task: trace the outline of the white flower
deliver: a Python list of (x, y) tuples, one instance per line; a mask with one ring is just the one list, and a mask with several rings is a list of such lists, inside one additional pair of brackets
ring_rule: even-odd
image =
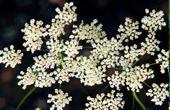
[(62, 11), (58, 8), (56, 8), (56, 13), (57, 11), (58, 15), (57, 14), (53, 20), (52, 18), (52, 22), (51, 25), (48, 25), (48, 33), (51, 38), (58, 39), (58, 38), (60, 35), (64, 35), (65, 33), (65, 31), (64, 30), (66, 25), (68, 25), (73, 22), (77, 20), (77, 14), (75, 13), (76, 9), (75, 5), (74, 7), (73, 4), (74, 6), (73, 2), (69, 2), (71, 3), (65, 3)]
[(18, 85), (23, 85), (23, 87), (21, 88), (26, 89), (26, 87), (30, 85), (34, 85), (36, 87), (41, 87), (39, 88), (47, 87), (51, 87), (52, 84), (56, 82), (55, 81), (53, 77), (53, 73), (48, 73), (44, 71), (39, 70), (39, 71), (31, 67), (28, 67), (26, 72), (25, 73), (22, 71), (19, 73), (21, 74), (16, 77), (20, 80), (18, 83)]
[(124, 105), (125, 102), (124, 102), (122, 98), (123, 96), (123, 94), (121, 93), (115, 93), (114, 89), (113, 91), (112, 89), (111, 93), (107, 93), (106, 95), (103, 93), (99, 95), (98, 93), (95, 98), (93, 98), (89, 96), (88, 95), (87, 100), (90, 102), (86, 103), (86, 109), (84, 110), (119, 110), (123, 109)]
[(93, 86), (97, 84), (102, 84), (102, 83), (105, 79), (106, 74), (105, 76), (104, 72), (105, 72), (101, 67), (97, 67), (97, 62), (99, 61), (96, 61), (96, 60), (85, 57), (77, 57), (77, 63), (76, 74), (73, 76), (80, 79), (81, 83), (84, 83), (84, 85)]
[(161, 83), (160, 85), (153, 83), (152, 85), (152, 89), (149, 89), (146, 94), (148, 96), (152, 98), (151, 101), (155, 103), (155, 105), (160, 105), (160, 107), (168, 96), (169, 98), (169, 93), (167, 89), (168, 88), (168, 84)]
[(87, 40), (94, 39), (94, 40), (99, 39), (105, 37), (106, 37), (106, 33), (103, 31), (102, 30), (102, 24), (97, 24), (98, 22), (96, 19), (92, 21), (90, 25), (88, 24), (84, 24), (83, 20), (82, 23), (78, 26), (75, 25), (72, 27), (76, 28), (72, 31), (74, 35), (72, 36), (69, 37), (71, 38), (77, 38), (81, 40), (89, 39)]
[(12, 44), (8, 49), (7, 47), (2, 50), (0, 50), (0, 63), (6, 64), (5, 65), (5, 67), (8, 67), (9, 66), (13, 68), (18, 64), (21, 64), (21, 60), (23, 56), (23, 53), (21, 53), (21, 50), (14, 50), (14, 46)]
[[(101, 84), (107, 81), (112, 89), (119, 90), (121, 90), (121, 86), (125, 86), (129, 91), (139, 92), (143, 87), (143, 82), (154, 77), (154, 73), (149, 64), (144, 64), (140, 65), (138, 62), (142, 56), (146, 54), (153, 55), (160, 51), (159, 45), (160, 41), (156, 39), (156, 31), (161, 29), (167, 24), (165, 24), (162, 11), (157, 12), (154, 10), (150, 12), (147, 8), (145, 11), (147, 15), (143, 17), (141, 21), (142, 23), (141, 27), (146, 31), (146, 38), (141, 38), (143, 42), (134, 45), (134, 40), (139, 38), (142, 33), (139, 31), (140, 25), (138, 21), (134, 21), (130, 18), (126, 18), (124, 24), (121, 24), (118, 29), (118, 34), (110, 39), (102, 29), (102, 25), (95, 19), (89, 24), (85, 24), (83, 20), (80, 25), (73, 25), (72, 35), (67, 35), (66, 30), (71, 25), (77, 20), (76, 8), (72, 2), (64, 5), (63, 9), (56, 8), (57, 15), (51, 20), (51, 24), (48, 24), (43, 27), (43, 22), (32, 19), (28, 25), (27, 22), (21, 32), (24, 32), (24, 41), (23, 46), (29, 51), (33, 53), (37, 50), (41, 50), (42, 43), (46, 40), (43, 46), (45, 46), (47, 51), (40, 55), (33, 57), (34, 61), (35, 61), (31, 68), (27, 68), (25, 73), (21, 71), (21, 74), (17, 76), (19, 80), (18, 85), (22, 85), (24, 90), (25, 88), (30, 85), (41, 88), (50, 87), (56, 82), (60, 84), (70, 81), (70, 78), (79, 78), (81, 83), (82, 83), (86, 86), (93, 86)], [(88, 103), (86, 103), (86, 110), (120, 110), (124, 108), (123, 93), (116, 93), (112, 90), (111, 93), (96, 95), (97, 98), (87, 97)], [(65, 93), (61, 90), (55, 89), (55, 95), (49, 94), (49, 98), (47, 102), (52, 104), (51, 110), (63, 110), (66, 105), (73, 99), (67, 95), (69, 93)], [(21, 57), (24, 55), (19, 51), (15, 52), (12, 45), (10, 49), (6, 48), (2, 51), (0, 51), (0, 62), (6, 64), (6, 68), (8, 66), (15, 67), (16, 64), (21, 63)], [(153, 98), (152, 101), (157, 103), (155, 104), (160, 106), (167, 96), (164, 89), (168, 85), (163, 84), (159, 86), (162, 89), (157, 89), (149, 90), (147, 95)], [(161, 72), (164, 73), (169, 64), (168, 61), (168, 52), (162, 50), (157, 59), (156, 62), (161, 64)], [(87, 54), (80, 54), (87, 51), (86, 45), (87, 44), (89, 49)], [(110, 69), (115, 71), (107, 76)], [(161, 97), (157, 92), (156, 91), (161, 93)], [(153, 84), (156, 89), (158, 87)], [(151, 95), (156, 93), (156, 96)], [(69, 38), (62, 38), (65, 36)]]
[(147, 15), (143, 17), (141, 21), (143, 24), (142, 23), (142, 28), (152, 33), (153, 33), (158, 30), (161, 30), (162, 28), (162, 27), (166, 26), (166, 22), (165, 24), (163, 16), (164, 15), (163, 11), (160, 11), (156, 12), (155, 10), (149, 11), (149, 9), (146, 9), (145, 12)]
[(141, 49), (138, 49), (138, 46), (135, 44), (131, 46), (125, 46), (124, 49), (124, 55), (123, 56), (119, 56), (118, 65), (119, 63), (121, 67), (122, 66), (124, 68), (129, 67), (127, 66), (132, 66), (135, 62), (139, 60), (139, 58), (138, 58), (140, 54), (141, 56)]
[(94, 41), (90, 41), (91, 44), (94, 49), (90, 52), (91, 54), (90, 56), (94, 58), (94, 59), (99, 61), (101, 60), (100, 64), (103, 65), (104, 65), (109, 68), (111, 67), (115, 67), (115, 65), (119, 65), (118, 61), (119, 57), (120, 51), (123, 50), (124, 47), (123, 46), (120, 42), (113, 38), (110, 40), (106, 39), (108, 38), (102, 38), (104, 39), (99, 39)]
[(53, 73), (49, 73), (42, 71), (38, 71), (37, 76), (37, 78), (35, 82), (35, 87), (39, 87), (42, 88), (47, 87), (51, 87), (51, 85), (55, 83), (55, 79), (53, 77)]
[(125, 40), (125, 42), (128, 42), (129, 40), (133, 40), (138, 38), (139, 36), (140, 34), (141, 36), (141, 32), (137, 31), (139, 30), (139, 22), (137, 21), (133, 22), (132, 19), (128, 18), (126, 18), (125, 21), (124, 25), (120, 25), (118, 29), (118, 31), (120, 34), (121, 35), (117, 35), (117, 39), (118, 38)]
[(31, 51), (33, 54), (36, 50), (40, 50), (41, 49), (41, 45), (43, 44), (42, 38), (46, 36), (47, 35), (46, 28), (43, 27), (43, 22), (41, 21), (35, 21), (33, 18), (31, 21), (30, 19), (30, 24), (26, 23), (25, 26), (25, 28), (21, 30), (24, 34), (23, 38), (26, 42), (23, 43), (23, 46), (26, 47), (27, 51)]
[(107, 78), (107, 79), (109, 83), (111, 88), (117, 87), (115, 88), (118, 90), (120, 90), (120, 86), (125, 86), (125, 77), (126, 79), (125, 75), (122, 74), (117, 71), (115, 71), (111, 76)]
[(77, 40), (72, 40), (70, 41), (66, 41), (64, 46), (63, 49), (64, 52), (69, 58), (72, 57), (74, 58), (78, 53), (79, 55), (79, 50), (83, 49), (81, 48), (83, 47), (79, 45), (79, 41)]
[(127, 84), (127, 89), (133, 91), (139, 92), (141, 88), (142, 89), (143, 87), (142, 82), (143, 82), (148, 79), (154, 78), (153, 70), (150, 69), (148, 64), (144, 65), (138, 66), (126, 68), (127, 69), (120, 74), (122, 74), (126, 76), (125, 81), (126, 86)]
[(160, 63), (160, 65), (161, 73), (165, 73), (165, 70), (166, 68), (169, 69), (169, 51), (164, 51), (166, 50), (162, 49), (160, 54), (158, 54), (158, 58), (154, 61), (156, 61), (156, 63)]
[(20, 80), (18, 83), (18, 85), (23, 85), (22, 89), (26, 89), (26, 87), (34, 84), (37, 78), (36, 74), (34, 70), (32, 68), (28, 67), (27, 70), (28, 71), (24, 73), (22, 70), (20, 73), (21, 74), (16, 77)]
[(156, 33), (155, 35), (155, 33), (152, 33), (147, 35), (148, 37), (145, 38), (145, 42), (141, 42), (141, 47), (140, 52), (141, 50), (141, 55), (147, 54), (146, 53), (151, 55), (155, 55), (155, 52), (160, 50), (159, 46), (160, 42), (160, 41), (155, 38)]
[(64, 110), (64, 107), (68, 104), (69, 104), (70, 101), (72, 101), (72, 98), (68, 96), (68, 93), (65, 93), (61, 90), (55, 89), (55, 95), (49, 94), (48, 96), (49, 100), (48, 98), (47, 103), (52, 103), (52, 105), (50, 109), (51, 110)]
[(46, 70), (44, 69), (53, 69), (55, 66), (57, 62), (55, 55), (52, 54), (54, 53), (49, 52), (51, 53), (44, 54), (43, 56), (33, 57), (33, 58), (35, 62), (33, 66), (32, 67), (38, 71), (41, 71), (39, 70), (44, 71)]
[(63, 69), (58, 68), (56, 72), (55, 70), (53, 73), (55, 76), (55, 80), (60, 84), (62, 84), (64, 82), (69, 82), (70, 81), (69, 77), (70, 79), (69, 71), (68, 73), (67, 68)]

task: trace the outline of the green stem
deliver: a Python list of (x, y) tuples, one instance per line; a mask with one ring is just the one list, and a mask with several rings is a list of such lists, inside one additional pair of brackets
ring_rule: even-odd
[(152, 87), (146, 83), (144, 82), (142, 82), (143, 84), (147, 86), (147, 87), (151, 89)]
[(132, 110), (134, 110), (135, 100), (134, 102), (134, 97), (132, 95)]
[(108, 85), (106, 85), (104, 89), (101, 91), (103, 92), (109, 87), (109, 83)]
[(20, 110), (20, 108), (23, 104), (25, 101), (26, 99), (27, 101), (27, 98), (37, 89), (34, 87), (29, 91), (28, 92), (22, 99), (19, 103), (16, 108), (16, 110)]
[(136, 92), (132, 91), (132, 94), (135, 99), (140, 106), (141, 106), (142, 110), (146, 110), (146, 108), (137, 95)]

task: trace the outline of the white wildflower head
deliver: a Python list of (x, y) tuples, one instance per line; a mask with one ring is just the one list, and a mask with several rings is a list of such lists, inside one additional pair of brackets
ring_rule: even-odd
[(148, 14), (142, 18), (141, 22), (143, 23), (142, 26), (143, 29), (147, 30), (147, 31), (152, 33), (158, 30), (162, 30), (162, 27), (166, 26), (166, 24), (163, 17), (164, 15), (163, 11), (160, 11), (156, 12), (156, 10), (154, 10), (150, 11), (149, 9), (145, 9), (145, 13)]
[(45, 54), (42, 56), (38, 56), (33, 58), (35, 62), (33, 66), (32, 66), (35, 70), (40, 71), (45, 71), (47, 69), (52, 69), (56, 66), (55, 65), (57, 62), (55, 55), (51, 54), (53, 53), (47, 53), (49, 54)]
[(58, 39), (58, 38), (60, 35), (64, 35), (65, 33), (65, 26), (68, 25), (73, 22), (77, 20), (77, 14), (75, 13), (76, 9), (75, 5), (74, 7), (73, 4), (74, 6), (73, 2), (69, 2), (71, 3), (65, 3), (65, 4), (62, 11), (58, 8), (56, 8), (56, 13), (57, 11), (58, 15), (57, 14), (53, 20), (52, 18), (52, 22), (51, 25), (48, 25), (48, 33), (51, 38)]
[(30, 24), (26, 23), (25, 26), (25, 28), (21, 30), (24, 34), (23, 38), (25, 41), (23, 44), (24, 48), (25, 46), (27, 51), (31, 51), (33, 54), (36, 50), (40, 50), (41, 48), (41, 44), (42, 46), (43, 42), (42, 38), (46, 36), (47, 34), (46, 29), (47, 28), (43, 27), (43, 22), (41, 21), (35, 21), (33, 18), (31, 21), (30, 19)]
[[(17, 78), (19, 79), (18, 85), (21, 85), (24, 90), (28, 86), (33, 85), (40, 88), (51, 87), (55, 83), (61, 84), (65, 82), (69, 82), (71, 78), (77, 78), (86, 86), (93, 86), (101, 84), (105, 82), (113, 89), (120, 90), (124, 85), (129, 91), (138, 92), (143, 88), (143, 82), (154, 77), (154, 72), (151, 68), (149, 64), (141, 64), (137, 62), (145, 55), (151, 55), (153, 56), (161, 50), (159, 46), (160, 41), (156, 39), (156, 31), (161, 30), (166, 24), (164, 20), (162, 11), (156, 12), (155, 10), (149, 11), (147, 8), (145, 11), (147, 15), (142, 18), (141, 23), (130, 18), (125, 18), (125, 22), (119, 26), (117, 35), (111, 38), (106, 35), (105, 31), (102, 30), (102, 24), (98, 23), (98, 20), (94, 19), (90, 24), (86, 24), (83, 20), (79, 25), (73, 24), (77, 19), (76, 8), (72, 2), (64, 4), (63, 9), (56, 8), (57, 15), (51, 20), (51, 23), (44, 25), (42, 21), (37, 21), (33, 19), (28, 23), (25, 24), (25, 28), (21, 30), (24, 34), (23, 38), (25, 41), (23, 44), (27, 51), (31, 51), (33, 53), (38, 50), (43, 50), (43, 52), (38, 55), (33, 57), (34, 63), (31, 67), (27, 68), (26, 72), (21, 71)], [(86, 103), (86, 110), (120, 110), (124, 108), (123, 93), (116, 93), (112, 90), (111, 93), (96, 95), (96, 98), (87, 97), (88, 103)], [(4, 48), (4, 50), (0, 51), (0, 63), (4, 63), (6, 67), (10, 66), (14, 68), (16, 65), (21, 63), (21, 59), (23, 55), (20, 50), (15, 51), (13, 45), (8, 48)], [(63, 110), (66, 105), (73, 99), (67, 95), (69, 93), (65, 93), (61, 90), (55, 89), (55, 95), (49, 94), (47, 103), (52, 103), (50, 110)], [(168, 85), (162, 84), (159, 86), (153, 83), (153, 90), (148, 90), (147, 95), (151, 97), (153, 102), (157, 105), (162, 105), (162, 103), (168, 95), (165, 89)], [(162, 50), (155, 62), (161, 65), (161, 72), (164, 73), (169, 64), (168, 52)], [(135, 44), (134, 40), (139, 38), (139, 36), (144, 37), (142, 42)], [(72, 25), (74, 26), (68, 29), (73, 29), (71, 35), (67, 35), (70, 33), (66, 30)], [(139, 28), (143, 28), (146, 33), (142, 34)], [(113, 73), (108, 75), (110, 69)], [(68, 38), (64, 38), (65, 35)]]
[(141, 51), (140, 49), (141, 53), (141, 56), (143, 53), (143, 55), (147, 53), (147, 54), (154, 55), (156, 54), (154, 53), (160, 50), (159, 43), (160, 45), (160, 41), (155, 38), (155, 33), (151, 33), (151, 34), (146, 35), (149, 36), (145, 38), (145, 42), (141, 42)]
[(157, 57), (159, 58), (156, 59), (156, 63), (158, 63), (159, 64), (160, 62), (160, 71), (161, 73), (165, 73), (165, 70), (166, 68), (169, 69), (169, 51), (164, 51), (166, 50), (162, 49), (160, 55), (159, 53)]
[(90, 25), (88, 24), (84, 24), (83, 20), (82, 23), (78, 26), (75, 25), (72, 27), (76, 28), (72, 31), (74, 35), (72, 36), (69, 37), (71, 38), (77, 38), (81, 40), (89, 39), (87, 40), (94, 39), (94, 40), (99, 39), (105, 37), (106, 37), (106, 33), (103, 31), (102, 30), (102, 24), (98, 24), (98, 22), (96, 19), (92, 21)]
[(21, 88), (26, 89), (27, 86), (34, 85), (36, 87), (42, 88), (45, 87), (51, 87), (52, 84), (56, 82), (55, 81), (53, 77), (53, 73), (48, 73), (44, 71), (38, 71), (32, 67), (28, 67), (26, 72), (21, 71), (20, 73), (21, 74), (16, 77), (20, 80), (18, 83), (18, 85), (23, 85), (23, 87)]
[(125, 84), (125, 80), (126, 76), (122, 74), (117, 71), (115, 71), (111, 76), (107, 77), (107, 79), (111, 88), (117, 88), (115, 89), (120, 90), (120, 86), (124, 86)]
[(124, 47), (123, 46), (120, 42), (116, 41), (118, 40), (113, 38), (110, 40), (109, 41), (106, 37), (100, 40), (99, 39), (94, 41), (90, 41), (93, 48), (95, 48), (91, 51), (91, 55), (90, 56), (94, 59), (102, 62), (100, 62), (101, 65), (109, 68), (114, 67), (117, 65), (119, 65), (118, 58), (119, 60), (120, 51), (123, 50)]
[(47, 87), (51, 87), (51, 85), (55, 83), (55, 81), (53, 77), (53, 73), (48, 73), (43, 71), (39, 71), (37, 74), (37, 78), (35, 82), (35, 85), (33, 86), (41, 88)]
[(121, 93), (115, 93), (114, 89), (113, 91), (112, 89), (111, 93), (103, 94), (105, 93), (99, 94), (97, 94), (95, 98), (93, 98), (89, 96), (88, 95), (87, 100), (90, 102), (86, 103), (86, 109), (84, 110), (122, 110), (124, 106), (124, 102), (125, 103), (122, 98), (123, 98), (123, 94)]
[(75, 56), (79, 54), (79, 50), (83, 49), (81, 48), (83, 47), (79, 45), (79, 41), (77, 40), (72, 40), (70, 41), (66, 41), (64, 46), (63, 49), (64, 53), (68, 56), (67, 57), (71, 58), (70, 57), (74, 58)]
[(58, 67), (57, 71), (54, 72), (55, 76), (55, 80), (60, 84), (62, 84), (64, 82), (69, 82), (70, 81), (69, 77), (70, 79), (70, 75), (69, 72), (67, 68), (65, 69), (59, 69)]
[(36, 74), (35, 73), (32, 68), (28, 67), (27, 70), (27, 72), (20, 71), (22, 72), (19, 73), (21, 74), (16, 77), (20, 80), (18, 83), (19, 86), (23, 85), (21, 86), (23, 86), (22, 89), (26, 89), (26, 87), (34, 84), (37, 78)]
[(137, 21), (133, 22), (133, 20), (129, 18), (126, 18), (125, 21), (124, 25), (120, 25), (118, 29), (118, 32), (121, 34), (117, 35), (117, 39), (118, 38), (125, 40), (125, 42), (129, 42), (127, 41), (132, 40), (139, 38), (139, 37), (141, 34), (141, 32), (139, 32), (139, 22)]
[(169, 98), (169, 93), (167, 89), (168, 88), (168, 84), (161, 83), (160, 85), (159, 85), (155, 83), (152, 84), (152, 89), (149, 89), (146, 94), (147, 96), (151, 97), (151, 101), (155, 103), (155, 105), (160, 105), (160, 107), (168, 96)]
[(0, 50), (0, 63), (5, 64), (5, 67), (8, 67), (9, 66), (13, 68), (18, 64), (21, 64), (22, 56), (23, 58), (23, 53), (21, 53), (21, 50), (14, 50), (14, 46), (12, 45), (8, 48), (6, 47), (2, 50)]
[(81, 83), (84, 83), (84, 85), (93, 86), (97, 84), (98, 86), (98, 84), (102, 84), (102, 83), (105, 78), (104, 70), (100, 67), (97, 67), (97, 63), (98, 63), (96, 60), (85, 57), (77, 57), (77, 63), (76, 74), (74, 76), (77, 78), (79, 78)]
[(139, 92), (141, 88), (142, 89), (143, 87), (142, 82), (146, 81), (145, 80), (154, 78), (153, 70), (149, 68), (149, 66), (147, 63), (146, 65), (136, 66), (132, 68), (132, 67), (127, 68), (126, 70), (122, 72), (123, 76), (124, 74), (126, 78), (125, 81), (126, 86), (127, 84), (127, 89), (133, 91)]
[(52, 105), (50, 109), (51, 110), (64, 110), (64, 107), (68, 104), (69, 104), (70, 101), (72, 101), (72, 97), (70, 97), (69, 98), (68, 93), (65, 93), (61, 90), (55, 89), (55, 95), (49, 94), (48, 96), (49, 100), (48, 98), (47, 103), (52, 103)]

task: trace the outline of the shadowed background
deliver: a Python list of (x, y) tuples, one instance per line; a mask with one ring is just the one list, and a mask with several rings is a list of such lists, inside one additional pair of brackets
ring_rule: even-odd
[[(78, 20), (84, 20), (88, 23), (97, 18), (104, 26), (103, 28), (110, 37), (115, 36), (119, 24), (123, 23), (125, 17), (130, 17), (140, 21), (140, 19), (144, 16), (144, 12), (145, 8), (160, 10), (163, 10), (165, 13), (165, 18), (167, 22), (167, 18), (168, 2), (167, 0), (72, 0), (78, 8), (77, 10), (78, 16)], [(42, 20), (46, 23), (50, 23), (51, 19), (56, 15), (55, 8), (58, 7), (62, 7), (66, 0), (0, 0), (0, 50), (12, 44), (19, 49), (24, 49), (22, 46), (23, 41), (22, 36), (20, 29), (23, 28), (25, 23), (30, 21), (30, 19), (34, 18), (38, 20)], [(25, 72), (27, 66), (30, 66), (32, 62), (32, 56), (28, 54), (24, 56), (23, 64), (16, 67), (16, 69), (6, 68), (5, 70), (4, 65), (0, 65), (0, 110), (14, 110), (17, 105), (30, 88), (24, 91), (19, 87), (17, 85), (17, 81), (16, 77), (20, 70), (24, 70)], [(95, 96), (96, 93), (100, 93), (105, 87), (105, 84), (93, 87), (85, 87), (81, 85), (77, 79), (73, 79), (68, 83), (63, 84), (61, 88), (65, 91), (69, 92), (70, 95), (73, 96), (73, 102), (64, 109), (68, 110), (83, 110), (87, 95)], [(39, 89), (23, 104), (21, 110), (33, 110), (37, 107), (39, 107), (43, 110), (47, 110), (49, 107), (46, 102), (48, 93), (54, 93), (54, 89), (59, 86), (57, 85), (51, 88)], [(162, 107), (155, 107), (144, 94), (148, 88), (141, 89), (141, 94), (138, 95), (149, 110), (167, 110), (168, 104), (166, 101)], [(168, 48), (168, 27), (165, 27), (162, 32), (158, 32), (158, 39), (162, 41), (161, 47), (167, 50)], [(125, 95), (124, 99), (126, 103), (125, 104), (124, 110), (132, 110), (132, 97), (130, 92), (126, 91), (126, 89), (122, 89)], [(156, 72), (157, 77), (154, 80), (154, 82), (168, 82), (168, 75), (166, 74), (160, 76), (158, 72)], [(135, 110), (142, 110), (137, 103), (135, 103)], [(143, 58), (143, 62), (151, 58), (150, 56), (146, 56)], [(151, 83), (149, 80), (148, 82), (150, 85)], [(157, 68), (156, 71), (160, 71)], [(108, 89), (105, 91), (109, 91), (109, 87)]]

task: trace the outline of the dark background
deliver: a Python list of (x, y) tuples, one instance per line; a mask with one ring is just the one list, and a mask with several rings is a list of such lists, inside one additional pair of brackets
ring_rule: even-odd
[[(81, 19), (82, 19), (89, 23), (96, 18), (104, 25), (104, 29), (109, 36), (115, 36), (119, 24), (124, 22), (124, 17), (130, 17), (140, 21), (140, 19), (144, 16), (144, 12), (145, 8), (151, 9), (162, 10), (165, 12), (165, 16), (166, 22), (168, 22), (167, 18), (168, 2), (167, 0), (72, 0), (78, 8), (77, 10), (79, 23)], [(42, 20), (46, 23), (50, 23), (51, 19), (55, 16), (55, 7), (62, 7), (65, 2), (71, 0), (0, 0), (0, 50), (7, 46), (14, 44), (16, 48), (23, 49), (22, 44), (23, 41), (22, 36), (20, 29), (23, 28), (25, 23), (30, 21), (30, 19), (34, 18), (38, 20)], [(18, 103), (29, 90), (29, 88), (25, 91), (21, 90), (21, 87), (18, 87), (16, 77), (20, 70), (24, 70), (31, 62), (30, 60), (32, 56), (28, 55), (24, 55), (24, 62), (21, 66), (17, 66), (17, 69), (5, 68), (4, 69), (4, 65), (0, 65), (1, 70), (0, 73), (0, 110), (14, 110)], [(66, 110), (83, 110), (87, 95), (95, 96), (96, 93), (100, 93), (106, 85), (96, 86), (91, 88), (82, 86), (77, 79), (74, 79), (67, 84), (63, 84), (61, 88), (65, 91), (69, 92), (70, 95), (73, 96), (73, 100), (70, 105), (66, 107)], [(46, 103), (48, 93), (54, 93), (55, 87), (44, 89), (38, 89), (24, 104), (20, 110), (33, 110), (37, 107), (39, 107), (43, 110), (47, 110), (49, 106)], [(168, 102), (166, 101), (162, 107), (154, 106), (144, 94), (148, 88), (145, 86), (143, 87), (147, 89), (142, 89), (139, 96), (143, 102), (146, 106), (148, 110), (168, 110)], [(122, 91), (125, 95), (124, 99), (126, 103), (124, 109), (125, 110), (142, 110), (136, 102), (134, 109), (132, 109), (132, 98), (131, 93), (123, 89)], [(162, 41), (161, 47), (167, 50), (168, 48), (168, 26), (158, 33), (158, 39)], [(158, 69), (156, 69), (156, 77), (153, 82), (168, 82), (168, 75), (159, 75)], [(147, 56), (143, 60), (145, 61), (151, 57)], [(147, 83), (151, 85), (150, 81)], [(109, 87), (108, 89), (105, 91), (109, 91)]]

